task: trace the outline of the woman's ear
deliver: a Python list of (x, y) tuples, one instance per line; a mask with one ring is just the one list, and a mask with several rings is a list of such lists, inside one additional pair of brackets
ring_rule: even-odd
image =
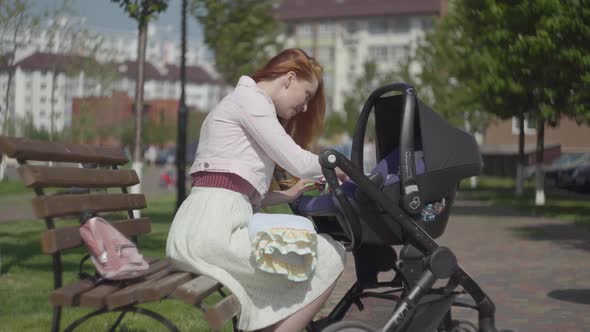
[(290, 71), (286, 74), (285, 87), (287, 90), (296, 78), (296, 73), (292, 71)]

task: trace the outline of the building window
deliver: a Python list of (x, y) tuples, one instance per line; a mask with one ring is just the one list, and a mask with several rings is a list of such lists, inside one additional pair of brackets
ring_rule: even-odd
[[(526, 135), (532, 135), (536, 134), (536, 127), (537, 123), (536, 118), (532, 115), (525, 114), (524, 125), (525, 136)], [(519, 122), (518, 117), (513, 117), (512, 120), (512, 133), (517, 136), (520, 132), (519, 127)]]
[(39, 101), (40, 101), (41, 104), (44, 104), (46, 101), (46, 97), (40, 97)]
[(302, 48), (302, 49), (306, 54), (310, 56), (315, 57), (318, 55), (316, 54), (314, 54), (313, 50), (310, 48)]
[(394, 61), (399, 61), (403, 59), (405, 55), (405, 51), (404, 46), (391, 46), (389, 50), (389, 57)]
[(308, 24), (302, 24), (298, 26), (296, 30), (297, 35), (310, 35), (311, 33), (311, 26)]
[(388, 59), (388, 47), (386, 46), (373, 46), (369, 47), (369, 55), (370, 59), (376, 62), (380, 62), (387, 61)]
[(427, 30), (428, 31), (433, 29), (433, 18), (431, 17), (425, 17), (423, 18), (422, 19), (422, 26), (423, 30)]
[(335, 52), (333, 47), (322, 47), (318, 49), (318, 60), (322, 63), (332, 63), (334, 60)]
[(295, 32), (295, 28), (293, 24), (287, 24), (285, 30), (286, 35), (289, 37), (293, 36)]
[(391, 21), (391, 26), (394, 33), (407, 33), (410, 29), (410, 23), (408, 17), (397, 17)]
[(355, 21), (351, 21), (346, 24), (346, 30), (349, 34), (353, 34), (357, 32), (358, 30), (358, 23)]
[(328, 73), (330, 74), (324, 75), (324, 81), (325, 89), (329, 91), (332, 89), (333, 85), (333, 77), (332, 73)]
[(369, 32), (372, 34), (381, 34), (387, 32), (388, 27), (387, 22), (386, 20), (382, 19), (375, 19), (369, 21)]
[(334, 25), (331, 23), (322, 23), (320, 24), (319, 25), (319, 33), (322, 35), (326, 35), (331, 36), (334, 31)]

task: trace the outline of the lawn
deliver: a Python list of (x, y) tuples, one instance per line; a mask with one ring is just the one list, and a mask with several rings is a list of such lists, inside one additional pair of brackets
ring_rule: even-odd
[(31, 189), (27, 188), (23, 185), (21, 181), (7, 180), (3, 181), (0, 181), (0, 195), (10, 195), (27, 193), (31, 192)]
[(585, 225), (590, 227), (590, 194), (584, 194), (567, 191), (555, 187), (551, 185), (547, 185), (545, 189), (546, 203), (544, 206), (535, 206), (535, 187), (534, 180), (527, 180), (525, 183), (523, 196), (519, 197), (515, 196), (515, 183), (514, 179), (509, 178), (487, 177), (483, 176), (478, 178), (478, 186), (475, 190), (470, 188), (468, 178), (461, 183), (459, 198), (469, 200), (478, 200), (491, 201), (494, 205), (503, 206), (508, 206), (528, 213), (534, 216), (554, 217), (565, 221), (569, 221), (579, 224)]
[[(48, 301), (48, 295), (53, 287), (53, 276), (51, 272), (52, 261), (50, 256), (41, 253), (40, 242), (40, 235), (44, 227), (43, 222), (36, 220), (0, 224), (0, 298), (0, 331), (48, 331), (51, 323), (52, 309)], [(172, 196), (148, 202), (149, 208), (142, 213), (152, 219), (152, 233), (140, 239), (140, 246), (144, 255), (152, 257), (163, 257), (167, 232), (172, 221), (174, 201)], [(167, 300), (142, 306), (162, 314), (173, 322), (183, 331), (204, 331), (209, 330), (201, 315), (199, 310), (175, 300)], [(164, 331), (163, 326), (153, 320), (138, 315), (128, 314), (118, 331)], [(74, 279), (81, 254), (81, 250), (74, 250), (63, 256), (64, 275), (66, 284)], [(97, 316), (84, 324), (78, 331), (105, 331), (117, 318), (116, 314)], [(82, 314), (90, 312), (86, 309), (75, 309), (65, 308), (62, 315), (62, 329)], [(64, 220), (59, 223), (76, 223), (71, 220)], [(232, 330), (228, 325), (226, 331)]]

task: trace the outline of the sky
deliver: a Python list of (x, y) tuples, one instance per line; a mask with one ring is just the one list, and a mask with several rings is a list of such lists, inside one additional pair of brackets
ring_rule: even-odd
[[(85, 17), (88, 26), (91, 30), (95, 30), (107, 32), (120, 31), (137, 31), (137, 25), (134, 20), (128, 17), (124, 11), (119, 5), (108, 0), (72, 0), (72, 9), (75, 15)], [(156, 21), (150, 24), (155, 24), (159, 32), (168, 39), (180, 39), (181, 23), (181, 0), (169, 0), (169, 4), (167, 10), (159, 15)], [(197, 21), (194, 17), (187, 13), (187, 34), (189, 41), (195, 39), (202, 40), (202, 33)], [(35, 12), (42, 13), (48, 8), (57, 7), (63, 0), (31, 0)]]

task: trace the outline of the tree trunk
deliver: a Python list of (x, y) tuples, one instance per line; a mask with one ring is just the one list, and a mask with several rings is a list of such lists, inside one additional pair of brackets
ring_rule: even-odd
[(517, 162), (516, 183), (516, 190), (515, 192), (516, 196), (522, 196), (523, 192), (524, 176), (524, 168), (526, 163), (526, 159), (524, 151), (525, 141), (525, 127), (524, 129), (525, 112), (521, 111), (518, 118), (519, 129), (518, 152)]
[(543, 164), (544, 162), (544, 119), (539, 115), (537, 122), (537, 135), (536, 158), (536, 186), (535, 205), (540, 206), (545, 205), (544, 178)]
[(50, 105), (51, 103), (50, 110), (50, 122), (49, 141), (53, 141), (54, 137), (55, 125), (54, 126), (55, 110), (55, 102), (54, 104), (55, 96), (55, 91), (56, 87), (55, 87), (57, 79), (57, 74), (55, 68), (54, 69), (52, 73), (52, 83), (51, 90)]
[[(463, 113), (464, 117), (464, 123), (465, 131), (466, 131), (471, 134), (473, 134), (471, 123), (469, 119), (469, 115), (468, 111)], [(472, 176), (470, 179), (470, 185), (471, 189), (476, 189), (477, 187), (477, 176)], [(480, 143), (478, 142), (477, 142), (478, 144)]]
[[(14, 68), (9, 68), (8, 73), (8, 78), (6, 90), (5, 95), (5, 104), (3, 118), (2, 126), (1, 130), (0, 135), (7, 135), (7, 130), (8, 116), (10, 104), (10, 90), (11, 84), (14, 74)], [(6, 162), (6, 158), (3, 154), (0, 159), (0, 182), (4, 180), (5, 176)], [(10, 60), (11, 67), (14, 60)]]
[(8, 77), (7, 86), (5, 92), (5, 101), (3, 119), (2, 126), (2, 130), (0, 133), (0, 135), (6, 135), (7, 133), (8, 116), (10, 105), (10, 89), (14, 74), (14, 70), (15, 69), (11, 68), (8, 71)]
[[(134, 105), (135, 109), (135, 141), (133, 155), (133, 162), (132, 167), (136, 172), (139, 178), (140, 182), (131, 188), (132, 193), (141, 193), (142, 165), (142, 126), (143, 104), (144, 82), (144, 73), (145, 55), (147, 35), (147, 23), (142, 23), (140, 22), (138, 26), (138, 38), (137, 61), (138, 70), (137, 74), (136, 83), (135, 101)], [(135, 217), (140, 217), (140, 210), (135, 210), (134, 213)]]

